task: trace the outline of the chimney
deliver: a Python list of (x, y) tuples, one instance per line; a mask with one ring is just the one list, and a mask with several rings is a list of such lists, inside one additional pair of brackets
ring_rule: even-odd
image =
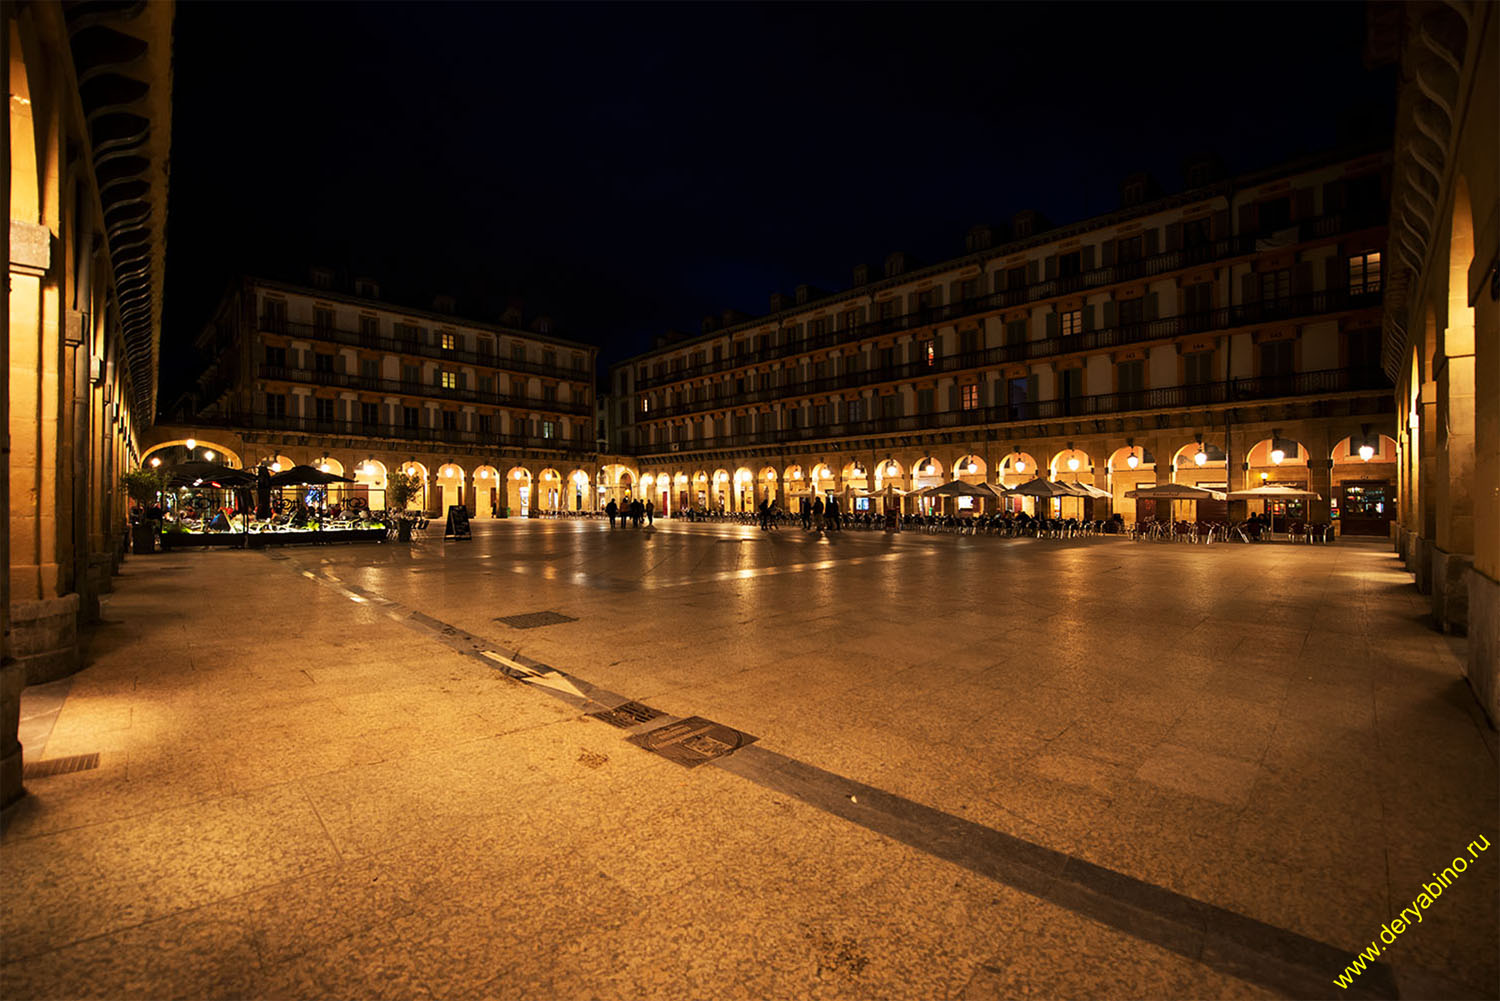
[(788, 306), (788, 300), (784, 293), (777, 291), (770, 294), (770, 313), (778, 313), (784, 311)]
[(356, 295), (368, 299), (380, 299), (380, 286), (374, 279), (366, 277), (355, 278), (354, 286)]
[(432, 302), (432, 311), (445, 314), (452, 314), (456, 312), (456, 301), (453, 296), (445, 294), (440, 294), (435, 296)]
[(1049, 228), (1050, 224), (1043, 214), (1035, 210), (1024, 210), (1015, 214), (1012, 220), (1012, 233), (1015, 240), (1028, 239)]
[(546, 315), (538, 315), (532, 320), (531, 329), (535, 332), (541, 334), (549, 334), (552, 332), (553, 322), (551, 317)]
[(1183, 167), (1184, 184), (1187, 190), (1191, 190), (1209, 185), (1224, 178), (1225, 168), (1223, 161), (1217, 154), (1211, 151), (1205, 151), (1190, 156), (1184, 160)]
[(323, 289), (331, 289), (333, 285), (333, 271), (327, 267), (315, 266), (310, 269), (311, 284), (314, 288)]
[(523, 321), (523, 300), (515, 296), (508, 298), (506, 307), (501, 316), (502, 323), (513, 327), (520, 326)]
[(802, 284), (795, 287), (795, 302), (799, 305), (804, 305), (811, 301), (827, 295), (823, 290), (808, 284)]
[(884, 276), (888, 278), (903, 274), (907, 269), (907, 262), (906, 255), (900, 251), (894, 251), (887, 256), (884, 263)]
[(719, 318), (711, 315), (707, 315), (702, 318), (700, 327), (701, 333), (707, 334), (719, 329)]
[(1126, 177), (1120, 184), (1120, 204), (1122, 208), (1140, 205), (1160, 195), (1160, 187), (1148, 172), (1136, 172)]
[(987, 225), (976, 225), (969, 230), (965, 240), (966, 251), (973, 252), (989, 249), (994, 243), (994, 234), (992, 228)]
[(867, 285), (870, 281), (869, 266), (866, 264), (859, 264), (854, 267), (852, 275), (852, 285), (856, 287)]

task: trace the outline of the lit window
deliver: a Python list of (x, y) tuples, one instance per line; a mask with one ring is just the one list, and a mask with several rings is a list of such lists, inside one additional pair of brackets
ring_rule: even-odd
[(935, 366), (935, 342), (932, 340), (926, 340), (921, 343), (921, 357), (924, 363), (927, 367), (931, 367)]
[(1074, 310), (1061, 313), (1061, 332), (1063, 336), (1075, 335), (1082, 332), (1082, 310)]
[(961, 408), (964, 410), (974, 410), (978, 408), (979, 404), (979, 388), (977, 384), (966, 385), (961, 388)]
[(545, 439), (550, 439), (555, 437), (555, 424), (551, 421), (544, 421), (541, 423), (542, 437)]
[(641, 413), (647, 413), (650, 409), (650, 403), (648, 397), (643, 396), (640, 401), (641, 403)]
[(1351, 294), (1372, 293), (1380, 292), (1381, 286), (1381, 260), (1379, 251), (1365, 254), (1352, 256), (1348, 259), (1349, 275), (1349, 290)]
[(444, 370), (441, 374), (441, 386), (446, 389), (453, 389), (457, 388), (457, 377), (456, 373)]
[(456, 346), (456, 337), (454, 333), (449, 331), (445, 331), (441, 333), (441, 347), (445, 350), (453, 350)]

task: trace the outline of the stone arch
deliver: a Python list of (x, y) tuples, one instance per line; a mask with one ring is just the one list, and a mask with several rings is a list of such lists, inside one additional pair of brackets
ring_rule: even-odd
[(809, 487), (816, 495), (822, 495), (835, 489), (838, 481), (832, 468), (824, 462), (819, 462), (813, 466), (810, 473)]
[[(1127, 445), (1119, 448), (1110, 454), (1106, 461), (1106, 471), (1111, 474), (1140, 473), (1144, 471), (1150, 474), (1155, 469), (1155, 457), (1149, 450), (1140, 445)], [(1134, 465), (1129, 461), (1133, 456), (1135, 460)], [(1150, 482), (1149, 478), (1143, 482)]]
[(1171, 482), (1180, 482), (1190, 485), (1200, 482), (1227, 482), (1227, 456), (1220, 442), (1205, 435), (1201, 442), (1195, 439), (1182, 445), (1174, 451), (1171, 463)]
[(773, 504), (779, 496), (779, 477), (775, 467), (765, 466), (760, 469), (756, 476), (756, 483), (759, 499)]
[(912, 489), (919, 489), (939, 485), (944, 481), (944, 465), (932, 455), (926, 455), (915, 461), (912, 465)]
[(735, 502), (735, 509), (742, 512), (753, 510), (755, 502), (755, 482), (753, 473), (748, 467), (741, 466), (735, 469), (733, 476), (733, 494)]
[(888, 486), (903, 487), (905, 474), (903, 465), (892, 457), (887, 457), (876, 463), (874, 475), (874, 486), (876, 490), (881, 490)]
[(352, 497), (357, 498), (374, 511), (384, 510), (386, 506), (385, 496), (388, 477), (388, 469), (384, 463), (373, 458), (368, 458), (354, 467), (353, 476), (355, 482), (349, 492)]
[(974, 484), (986, 482), (989, 474), (989, 467), (985, 459), (978, 455), (972, 453), (960, 457), (956, 460), (953, 467), (956, 478), (968, 483)]
[(565, 486), (561, 473), (553, 467), (544, 467), (537, 476), (536, 505), (540, 510), (554, 512), (561, 509), (563, 501), (563, 491)]
[(400, 466), (407, 475), (416, 475), (421, 479), (421, 485), (419, 491), (408, 501), (406, 510), (411, 511), (425, 511), (429, 510), (428, 500), (429, 496), (430, 472), (424, 464), (414, 459), (409, 459)]
[(1073, 447), (1067, 447), (1057, 452), (1048, 463), (1048, 477), (1056, 481), (1060, 475), (1065, 475), (1072, 480), (1088, 477), (1088, 482), (1092, 482), (1093, 460), (1085, 450)]
[(566, 488), (569, 509), (575, 511), (592, 510), (594, 505), (590, 489), (590, 478), (588, 473), (580, 467), (576, 467), (567, 475)]
[(1034, 478), (1042, 474), (1042, 467), (1031, 453), (1015, 447), (1002, 458), (997, 467), (997, 482), (1005, 486), (1014, 486)]
[(707, 510), (711, 498), (710, 489), (710, 479), (707, 471), (700, 469), (693, 474), (691, 485), (691, 498), (690, 502), (697, 510)]
[(714, 470), (710, 482), (710, 487), (712, 506), (717, 509), (728, 509), (730, 505), (731, 476), (728, 469), (721, 467)]
[[(162, 441), (149, 447), (142, 457), (144, 463), (148, 463), (151, 457), (161, 457), (163, 465), (172, 465), (192, 459), (217, 462), (230, 468), (243, 468), (243, 459), (237, 450), (222, 444), (220, 439), (200, 439), (193, 436)], [(205, 459), (205, 452), (214, 452), (214, 459)], [(190, 441), (194, 443), (190, 450), (186, 444)]]
[(439, 514), (445, 513), (450, 506), (466, 504), (467, 475), (462, 466), (453, 462), (446, 462), (437, 469), (437, 482), (439, 497)]
[(799, 491), (807, 489), (806, 478), (806, 473), (800, 464), (792, 464), (787, 466), (782, 475), (782, 482), (787, 491)]
[(502, 505), (501, 492), (504, 488), (503, 478), (496, 467), (486, 464), (475, 468), (473, 475), (473, 502), (471, 506), (473, 514), (476, 518), (491, 518), (497, 516)]
[(505, 474), (506, 488), (506, 506), (510, 515), (524, 517), (529, 515), (535, 504), (535, 495), (533, 487), (531, 471), (523, 466), (518, 465), (509, 469)]
[(840, 488), (846, 490), (851, 489), (868, 490), (870, 486), (870, 479), (868, 471), (860, 460), (853, 460), (845, 465), (840, 472)]

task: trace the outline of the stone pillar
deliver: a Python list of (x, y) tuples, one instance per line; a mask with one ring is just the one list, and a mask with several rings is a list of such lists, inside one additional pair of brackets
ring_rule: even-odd
[(1308, 521), (1315, 524), (1327, 524), (1330, 519), (1332, 490), (1331, 459), (1310, 458), (1308, 462), (1309, 474), (1309, 488), (1319, 496), (1315, 499), (1309, 499), (1307, 507)]
[(1436, 466), (1437, 520), (1431, 566), (1431, 599), (1435, 626), (1444, 631), (1462, 633), (1466, 631), (1468, 600), (1467, 570), (1473, 564), (1475, 447), (1474, 436), (1474, 355), (1444, 358), (1438, 373), (1438, 404), (1442, 423)]

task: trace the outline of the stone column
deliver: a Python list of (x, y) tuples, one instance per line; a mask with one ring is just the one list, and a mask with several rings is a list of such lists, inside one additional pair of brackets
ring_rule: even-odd
[[(1438, 372), (1438, 406), (1441, 434), (1436, 464), (1437, 523), (1432, 554), (1431, 579), (1432, 609), (1436, 626), (1445, 631), (1464, 633), (1467, 627), (1468, 586), (1465, 574), (1473, 562), (1474, 532), (1474, 505), (1473, 492), (1475, 465), (1474, 354), (1444, 358)], [(1472, 352), (1472, 330), (1467, 347)]]
[(1308, 522), (1314, 524), (1325, 524), (1329, 522), (1331, 513), (1332, 479), (1331, 475), (1332, 459), (1311, 458), (1308, 462), (1309, 472), (1309, 488), (1318, 495), (1318, 499), (1309, 499), (1307, 504)]

